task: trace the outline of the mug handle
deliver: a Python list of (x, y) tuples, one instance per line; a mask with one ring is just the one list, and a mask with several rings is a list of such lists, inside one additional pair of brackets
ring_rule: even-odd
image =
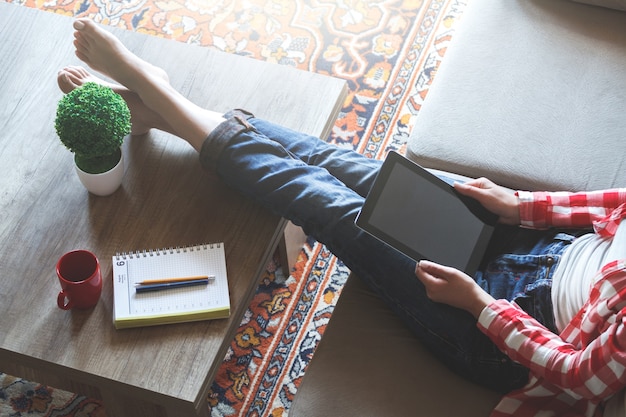
[[(71, 309), (73, 303), (72, 303), (71, 299), (68, 298), (66, 293), (63, 290), (59, 292), (57, 299), (57, 303), (58, 307), (64, 310), (68, 310)], [(67, 304), (66, 302), (67, 299)]]

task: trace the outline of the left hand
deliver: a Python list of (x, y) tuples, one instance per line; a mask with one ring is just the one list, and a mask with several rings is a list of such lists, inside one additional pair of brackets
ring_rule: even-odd
[(447, 304), (467, 311), (477, 318), (485, 307), (495, 301), (493, 297), (482, 289), (471, 277), (457, 269), (445, 266), (428, 261), (420, 261), (417, 265), (415, 273), (418, 279), (425, 285), (428, 297), (433, 301)]
[(520, 225), (519, 201), (518, 197), (511, 191), (494, 183), (486, 178), (479, 178), (463, 183), (458, 182), (454, 184), (455, 190), (464, 195), (477, 200), (488, 210), (498, 215), (500, 223), (511, 225)]

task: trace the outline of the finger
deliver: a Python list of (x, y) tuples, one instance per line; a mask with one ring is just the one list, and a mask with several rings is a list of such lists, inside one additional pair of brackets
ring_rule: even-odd
[(423, 260), (418, 263), (420, 269), (421, 269), (427, 273), (432, 275), (438, 278), (445, 278), (445, 276), (450, 274), (455, 269), (427, 260)]
[(418, 266), (416, 269), (418, 278), (424, 286), (427, 297), (431, 300), (436, 302), (440, 302), (444, 301), (447, 291), (448, 281), (446, 280), (431, 274), (424, 269)]
[(484, 184), (473, 183), (455, 183), (454, 186), (456, 191), (463, 195), (474, 199), (478, 199), (482, 196), (488, 194), (488, 188), (484, 187)]
[(464, 195), (470, 195), (476, 188), (475, 186), (469, 183), (454, 182), (453, 186), (455, 190)]
[(426, 287), (430, 287), (438, 281), (438, 278), (429, 273), (423, 266), (425, 261), (421, 261), (417, 263), (415, 273), (417, 277)]
[(461, 184), (467, 185), (465, 186), (483, 189), (490, 188), (493, 184), (490, 180), (484, 177), (478, 177), (480, 178), (471, 179)]
[(480, 178), (472, 180), (463, 183), (459, 182), (455, 183), (455, 187), (458, 183), (461, 189), (470, 190), (474, 190), (484, 192), (488, 191), (496, 186), (489, 180), (485, 178)]

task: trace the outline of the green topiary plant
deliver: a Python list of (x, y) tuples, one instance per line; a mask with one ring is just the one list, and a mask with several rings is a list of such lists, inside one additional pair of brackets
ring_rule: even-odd
[(55, 124), (56, 131), (61, 141), (69, 150), (75, 154), (75, 163), (83, 171), (94, 174), (105, 172), (114, 167), (119, 161), (121, 154), (120, 148), (126, 135), (130, 133), (130, 112), (126, 103), (121, 96), (108, 87), (89, 82), (65, 95), (58, 103)]

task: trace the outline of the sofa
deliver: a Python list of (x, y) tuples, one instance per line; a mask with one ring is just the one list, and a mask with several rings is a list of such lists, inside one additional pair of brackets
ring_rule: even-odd
[[(512, 189), (581, 190), (626, 186), (626, 22), (625, 1), (517, 0), (468, 0), (466, 8), (412, 131), (405, 156), (428, 168), (473, 177), (485, 176)], [(487, 416), (500, 398), (497, 394), (460, 378), (435, 359), (380, 300), (355, 276), (350, 276), (323, 337), (311, 361), (289, 411), (290, 417), (371, 416)], [(612, 401), (617, 410), (623, 414), (623, 396)]]

